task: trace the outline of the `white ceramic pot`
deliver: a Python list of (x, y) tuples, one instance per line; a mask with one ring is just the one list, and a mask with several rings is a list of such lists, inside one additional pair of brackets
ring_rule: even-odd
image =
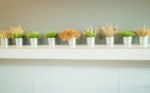
[(30, 43), (31, 47), (37, 47), (38, 45), (38, 38), (30, 38)]
[(106, 45), (110, 47), (113, 47), (114, 45), (114, 37), (106, 37)]
[(1, 46), (5, 48), (9, 47), (8, 46), (8, 38), (1, 38)]
[(23, 45), (23, 39), (21, 38), (15, 38), (16, 46), (17, 47), (22, 47)]
[(69, 45), (71, 48), (75, 48), (76, 46), (76, 38), (71, 38), (69, 41)]
[(131, 47), (132, 41), (132, 37), (123, 37), (123, 42), (125, 47)]
[(88, 37), (87, 40), (87, 45), (90, 47), (94, 47), (95, 45), (95, 37)]
[(148, 36), (144, 36), (146, 37), (139, 37), (139, 44), (142, 46), (147, 47), (148, 43)]
[(48, 38), (48, 43), (50, 47), (55, 48), (55, 38)]

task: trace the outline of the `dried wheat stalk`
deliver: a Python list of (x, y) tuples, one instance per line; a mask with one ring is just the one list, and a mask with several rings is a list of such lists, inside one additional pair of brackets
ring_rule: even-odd
[(101, 29), (102, 33), (107, 37), (114, 37), (116, 34), (118, 30), (119, 29), (115, 26), (109, 25), (104, 25), (106, 26), (102, 26)]
[(13, 34), (23, 34), (24, 32), (24, 28), (23, 28), (20, 26), (15, 26), (17, 27), (12, 27), (10, 28), (10, 32)]
[(12, 33), (9, 31), (0, 31), (0, 36), (1, 40), (3, 38), (11, 38), (12, 37)]
[(136, 35), (140, 37), (142, 37), (149, 36), (150, 34), (150, 29), (146, 29), (145, 26), (141, 28), (136, 31)]

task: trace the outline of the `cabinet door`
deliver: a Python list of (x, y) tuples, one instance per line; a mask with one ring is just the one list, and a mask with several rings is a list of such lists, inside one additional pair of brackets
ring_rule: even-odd
[(150, 93), (150, 62), (146, 61), (124, 61), (126, 62), (121, 62), (120, 71), (120, 93)]
[(20, 63), (18, 63), (14, 62), (14, 63), (9, 60), (5, 63), (6, 62), (2, 63), (2, 60), (0, 60), (0, 93), (33, 93), (33, 80), (32, 65), (23, 64), (22, 65), (20, 60)]
[(68, 62), (64, 63), (62, 59), (62, 63), (61, 61), (59, 65), (57, 61), (52, 63), (57, 63), (57, 64), (35, 65), (35, 92), (38, 93), (118, 93), (119, 87), (119, 79), (118, 74), (119, 76), (118, 69), (118, 64), (114, 62), (108, 62), (104, 61), (104, 62), (99, 61), (95, 63), (94, 61), (73, 61), (73, 63), (70, 59)]

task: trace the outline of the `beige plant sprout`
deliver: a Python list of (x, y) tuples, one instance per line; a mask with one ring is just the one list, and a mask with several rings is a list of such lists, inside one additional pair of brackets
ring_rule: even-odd
[(146, 29), (145, 25), (141, 28), (140, 28), (136, 31), (136, 35), (140, 37), (142, 37), (149, 36), (150, 34), (150, 29)]
[(6, 30), (7, 31), (0, 31), (0, 38), (2, 39), (7, 38), (11, 38), (12, 37), (12, 33), (10, 31)]
[(101, 26), (101, 30), (103, 34), (107, 37), (114, 37), (116, 34), (118, 30), (117, 26), (109, 25), (103, 25), (105, 26)]

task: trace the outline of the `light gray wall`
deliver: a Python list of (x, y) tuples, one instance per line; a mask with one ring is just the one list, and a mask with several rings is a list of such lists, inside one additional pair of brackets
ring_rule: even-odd
[(38, 31), (42, 33), (49, 31), (62, 31), (67, 28), (74, 28), (82, 30), (85, 29), (83, 28), (90, 25), (88, 24), (91, 24), (96, 27), (100, 26), (100, 25), (108, 23), (112, 23), (120, 25), (121, 30), (122, 29), (133, 29), (133, 30), (142, 25), (145, 24), (148, 26), (150, 25), (150, 11), (149, 13), (150, 7), (150, 0), (0, 0), (0, 29), (3, 29), (8, 27), (9, 26), (20, 25), (24, 26), (27, 30), (28, 31)]
[[(45, 33), (49, 31), (56, 31), (60, 32), (64, 30), (64, 29), (73, 28), (83, 31), (83, 29), (91, 24), (95, 27), (99, 27), (100, 25), (109, 24), (115, 24), (119, 25), (121, 31), (122, 30), (134, 30), (144, 25), (145, 23), (147, 27), (148, 26), (150, 25), (150, 14), (149, 10), (150, 6), (150, 0), (0, 0), (0, 30), (7, 28), (10, 26), (13, 26), (20, 25), (26, 28), (26, 32), (33, 31), (37, 31), (41, 33)], [(96, 42), (97, 44), (101, 43), (105, 43), (105, 40), (102, 38), (97, 38)], [(85, 44), (86, 42), (85, 38), (82, 38), (76, 43), (81, 44)], [(39, 44), (47, 44), (47, 43), (46, 39), (41, 39)], [(115, 43), (122, 43), (122, 41), (120, 38), (116, 38)], [(133, 43), (138, 43), (138, 39), (136, 37), (134, 40), (133, 38)], [(64, 42), (60, 42), (58, 39), (57, 43), (60, 44), (64, 44)], [(25, 44), (29, 44), (29, 41), (25, 43)]]

